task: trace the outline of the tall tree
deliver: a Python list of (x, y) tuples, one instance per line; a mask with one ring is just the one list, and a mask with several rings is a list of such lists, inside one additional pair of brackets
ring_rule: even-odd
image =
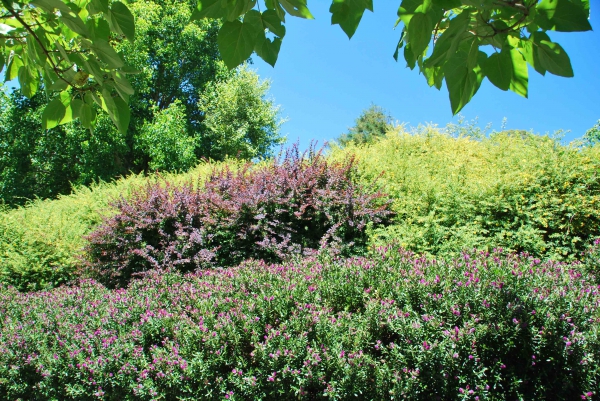
[[(136, 21), (137, 34), (133, 41), (115, 42), (114, 47), (129, 66), (130, 90), (122, 96), (130, 103), (131, 111), (126, 130), (118, 129), (110, 115), (100, 111), (100, 106), (91, 104), (93, 130), (86, 129), (82, 121), (71, 122), (44, 131), (42, 122), (49, 103), (61, 98), (40, 89), (29, 99), (15, 94), (0, 97), (0, 106), (3, 110), (0, 125), (0, 201), (18, 205), (35, 196), (50, 197), (70, 191), (71, 184), (87, 184), (98, 179), (106, 180), (133, 172), (157, 170), (184, 170), (195, 164), (200, 157), (221, 159), (227, 155), (249, 158), (266, 156), (272, 146), (281, 142), (277, 108), (267, 97), (268, 83), (260, 81), (254, 72), (246, 69), (229, 71), (220, 59), (217, 42), (219, 22), (202, 20), (189, 21), (193, 9), (191, 1), (165, 0), (142, 1), (138, 0), (128, 5)], [(215, 141), (215, 129), (228, 129), (236, 126), (236, 135), (222, 135), (217, 147)]]
[(351, 143), (358, 144), (365, 144), (373, 142), (377, 138), (383, 137), (387, 132), (393, 128), (393, 120), (388, 111), (372, 103), (370, 107), (362, 111), (360, 116), (355, 121), (355, 125), (349, 128), (348, 132), (341, 135), (338, 139), (340, 145), (345, 146)]

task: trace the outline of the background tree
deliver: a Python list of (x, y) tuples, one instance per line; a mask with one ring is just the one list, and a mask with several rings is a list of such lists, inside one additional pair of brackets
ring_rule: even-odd
[(361, 115), (355, 120), (355, 125), (349, 129), (347, 133), (341, 135), (338, 139), (339, 145), (346, 146), (351, 143), (360, 144), (365, 144), (373, 142), (377, 138), (383, 137), (387, 132), (393, 128), (393, 119), (388, 111), (372, 103), (370, 107), (362, 111)]
[(591, 128), (587, 130), (583, 137), (583, 141), (586, 146), (593, 146), (599, 143), (600, 143), (600, 120), (598, 120), (596, 124)]
[(194, 2), (173, 0), (133, 1), (129, 6), (136, 20), (137, 34), (133, 42), (119, 42), (114, 45), (135, 74), (129, 75), (132, 92), (126, 97), (131, 107), (130, 119), (126, 131), (119, 130), (110, 116), (95, 105), (90, 108), (95, 115), (93, 133), (80, 121), (71, 122), (48, 130), (43, 130), (43, 115), (48, 104), (54, 101), (51, 93), (41, 90), (29, 99), (16, 93), (0, 97), (0, 107), (6, 110), (0, 120), (0, 200), (10, 204), (20, 204), (34, 197), (50, 197), (69, 192), (72, 184), (83, 185), (99, 179), (106, 180), (133, 172), (160, 170), (187, 170), (201, 157), (220, 159), (228, 155), (250, 158), (266, 156), (272, 146), (281, 142), (277, 108), (266, 96), (269, 86), (267, 82), (261, 82), (254, 72), (246, 69), (229, 71), (220, 59), (216, 39), (220, 22), (204, 20), (189, 22)]

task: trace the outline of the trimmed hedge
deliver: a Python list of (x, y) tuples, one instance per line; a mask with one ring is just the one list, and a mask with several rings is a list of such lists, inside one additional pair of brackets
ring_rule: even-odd
[(578, 264), (545, 262), (523, 255), (478, 252), (465, 253), (458, 259), (432, 261), (398, 249), (383, 249), (374, 258), (329, 259), (323, 255), (277, 266), (254, 261), (226, 269), (211, 269), (184, 276), (173, 273), (152, 274), (133, 282), (128, 289), (109, 290), (91, 281), (46, 292), (24, 294), (6, 286), (0, 289), (0, 400), (40, 400), (93, 400), (226, 399), (235, 400), (323, 399), (505, 400), (510, 399), (593, 399), (600, 394), (599, 288)]

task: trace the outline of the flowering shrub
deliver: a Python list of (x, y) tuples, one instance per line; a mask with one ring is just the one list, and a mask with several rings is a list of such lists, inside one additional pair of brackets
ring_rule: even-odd
[(366, 243), (365, 225), (370, 222), (379, 223), (389, 214), (386, 203), (380, 201), (383, 195), (353, 184), (354, 159), (349, 158), (342, 162), (328, 162), (322, 154), (312, 149), (301, 155), (296, 147), (287, 151), (284, 156), (260, 167), (247, 166), (236, 171), (227, 169), (215, 170), (204, 185), (194, 185), (193, 181), (179, 187), (168, 182), (148, 185), (126, 199), (116, 201), (117, 214), (107, 219), (89, 238), (87, 267), (108, 285), (124, 286), (133, 275), (153, 269), (174, 269), (184, 272), (211, 266), (231, 266), (249, 258), (263, 259), (270, 262), (280, 261), (292, 254), (303, 254), (332, 244), (342, 253)]
[(227, 269), (208, 269), (184, 276), (174, 273), (151, 273), (124, 289), (110, 290), (92, 281), (82, 281), (79, 287), (63, 287), (47, 292), (23, 294), (10, 287), (0, 287), (0, 395), (3, 400), (97, 399), (106, 400), (213, 399), (217, 400), (332, 399), (498, 400), (513, 399), (596, 399), (600, 393), (600, 341), (598, 334), (600, 291), (578, 264), (567, 264), (502, 253), (464, 253), (460, 258), (446, 261), (427, 260), (402, 250), (384, 249), (371, 258), (332, 259), (324, 254), (280, 265), (254, 261)]

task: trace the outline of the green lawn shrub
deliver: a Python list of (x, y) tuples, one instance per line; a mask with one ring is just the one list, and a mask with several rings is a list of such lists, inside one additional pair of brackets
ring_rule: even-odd
[[(111, 201), (120, 197), (128, 197), (133, 188), (137, 188), (150, 181), (167, 180), (173, 183), (182, 182), (194, 175), (201, 183), (201, 177), (206, 177), (215, 166), (204, 162), (188, 173), (179, 175), (173, 174), (146, 177), (139, 175), (133, 175), (113, 183), (102, 183), (89, 187), (77, 187), (71, 195), (61, 196), (56, 200), (36, 200), (20, 208), (0, 210), (0, 282), (12, 285), (23, 291), (45, 289), (58, 286), (77, 277), (80, 271), (82, 251), (86, 243), (85, 236), (89, 234), (102, 222), (102, 217), (111, 215), (114, 211), (110, 206)], [(233, 170), (239, 164), (231, 161), (226, 163)]]
[(454, 259), (432, 260), (390, 247), (369, 258), (335, 259), (324, 254), (280, 265), (252, 261), (226, 269), (210, 269), (183, 276), (176, 273), (149, 274), (125, 288), (112, 291), (92, 281), (82, 281), (79, 286), (25, 294), (0, 285), (0, 400), (280, 400), (284, 399), (383, 400), (551, 400), (596, 399), (600, 394), (599, 288), (577, 263), (569, 264), (502, 252), (467, 252)]
[(588, 243), (600, 235), (600, 146), (580, 148), (561, 144), (557, 139), (535, 135), (522, 131), (507, 131), (490, 135), (451, 137), (430, 126), (409, 134), (400, 128), (369, 146), (350, 146), (332, 151), (332, 158), (341, 157), (349, 153), (356, 155), (360, 174), (366, 183), (378, 176), (382, 191), (391, 195), (396, 216), (393, 224), (372, 232), (374, 244), (397, 240), (410, 250), (437, 255), (444, 254), (457, 254), (463, 249), (475, 247), (488, 250), (498, 247), (517, 252), (527, 252), (538, 257), (565, 260), (577, 259)]
[(261, 259), (270, 262), (279, 262), (294, 254), (304, 255), (327, 246), (344, 253), (360, 250), (367, 242), (366, 225), (382, 223), (390, 213), (385, 202), (380, 201), (384, 195), (354, 183), (354, 160), (350, 157), (341, 162), (329, 162), (321, 153), (311, 149), (301, 154), (295, 146), (279, 157), (257, 166), (249, 164), (235, 172), (227, 169), (216, 169), (202, 186), (190, 181), (182, 185), (174, 185), (168, 181), (151, 183), (134, 191), (128, 198), (122, 198), (114, 203), (115, 214), (107, 218), (88, 238), (85, 269), (106, 285), (119, 287), (127, 285), (132, 277), (153, 269), (173, 269), (183, 272), (217, 266), (231, 266), (249, 258)]

